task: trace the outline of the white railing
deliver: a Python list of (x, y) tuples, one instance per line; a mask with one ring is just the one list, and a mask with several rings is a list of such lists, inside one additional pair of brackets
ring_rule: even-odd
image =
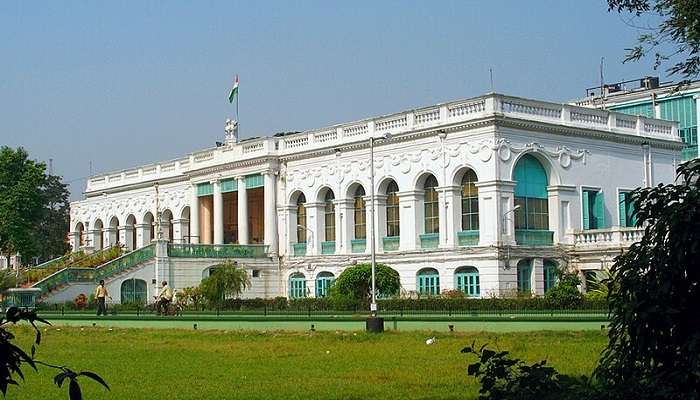
[(362, 141), (379, 132), (390, 132), (396, 135), (443, 125), (456, 124), (495, 115), (507, 118), (537, 121), (552, 124), (609, 132), (619, 134), (656, 138), (679, 142), (677, 123), (566, 104), (560, 104), (493, 94), (472, 99), (456, 101), (405, 112), (313, 130), (281, 137), (262, 138), (200, 151), (183, 158), (93, 177), (88, 180), (86, 192), (91, 192), (136, 182), (180, 175), (192, 170), (230, 161), (231, 156), (241, 159), (251, 158), (269, 154), (283, 156), (302, 151), (308, 151)]
[(622, 227), (611, 227), (613, 228), (588, 230), (578, 231), (574, 233), (574, 244), (578, 247), (587, 247), (591, 246), (608, 247), (606, 246), (615, 247), (620, 246), (627, 247), (633, 243), (641, 240), (644, 234), (644, 229), (635, 227), (628, 228)]

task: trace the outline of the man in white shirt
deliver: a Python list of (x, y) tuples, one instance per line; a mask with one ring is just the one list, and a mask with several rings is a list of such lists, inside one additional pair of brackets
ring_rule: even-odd
[(162, 281), (162, 288), (158, 296), (156, 301), (157, 311), (159, 315), (167, 315), (168, 308), (173, 298), (173, 290), (168, 286), (167, 281)]

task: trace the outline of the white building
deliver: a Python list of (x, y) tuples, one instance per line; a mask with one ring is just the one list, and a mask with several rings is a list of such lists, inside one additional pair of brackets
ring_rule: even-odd
[[(117, 243), (136, 250), (82, 278), (77, 272), (58, 274), (38, 286), (60, 288), (52, 292), (47, 301), (63, 301), (91, 291), (95, 280), (104, 278), (114, 298), (153, 294), (162, 278), (177, 289), (197, 284), (221, 258), (233, 257), (251, 273), (253, 286), (245, 296), (257, 297), (325, 295), (329, 282), (349, 265), (369, 261), (371, 204), (369, 139), (374, 137), (375, 215), (377, 260), (399, 271), (404, 292), (436, 294), (448, 289), (460, 289), (472, 296), (504, 295), (519, 290), (541, 294), (554, 283), (556, 265), (581, 270), (601, 269), (643, 233), (632, 222), (626, 194), (637, 187), (673, 181), (683, 145), (679, 137), (677, 123), (581, 107), (492, 94), (285, 136), (226, 142), (223, 146), (196, 152), (184, 157), (89, 178), (83, 200), (71, 203), (72, 248), (105, 247)], [(149, 245), (157, 237), (159, 211), (162, 240)]]

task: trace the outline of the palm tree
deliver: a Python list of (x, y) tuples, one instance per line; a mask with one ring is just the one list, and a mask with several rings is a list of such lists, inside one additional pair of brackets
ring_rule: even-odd
[(251, 286), (250, 278), (245, 269), (238, 267), (237, 263), (228, 260), (213, 267), (211, 275), (203, 280), (201, 284), (202, 293), (209, 303), (221, 305), (225, 299), (239, 297), (243, 291)]

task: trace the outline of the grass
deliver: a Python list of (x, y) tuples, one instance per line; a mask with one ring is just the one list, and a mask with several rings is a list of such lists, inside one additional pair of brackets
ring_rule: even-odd
[[(80, 328), (79, 327), (47, 327), (36, 358), (100, 373), (112, 387), (111, 393), (86, 379), (83, 384), (85, 399), (393, 399), (468, 399), (477, 397), (478, 383), (466, 374), (467, 363), (473, 361), (459, 351), (474, 341), (509, 350), (515, 355), (532, 362), (545, 359), (564, 374), (590, 374), (606, 341), (605, 333), (598, 331), (561, 332), (473, 333), (389, 332), (380, 335), (342, 331), (319, 332), (245, 331), (111, 328), (101, 327)], [(53, 371), (41, 367), (39, 373), (27, 371), (27, 381), (19, 387), (10, 388), (7, 399), (68, 399), (67, 388), (58, 389), (52, 384)], [(33, 337), (28, 327), (15, 327), (14, 331), (26, 348)], [(438, 338), (434, 345), (425, 345), (425, 339), (434, 335)]]

